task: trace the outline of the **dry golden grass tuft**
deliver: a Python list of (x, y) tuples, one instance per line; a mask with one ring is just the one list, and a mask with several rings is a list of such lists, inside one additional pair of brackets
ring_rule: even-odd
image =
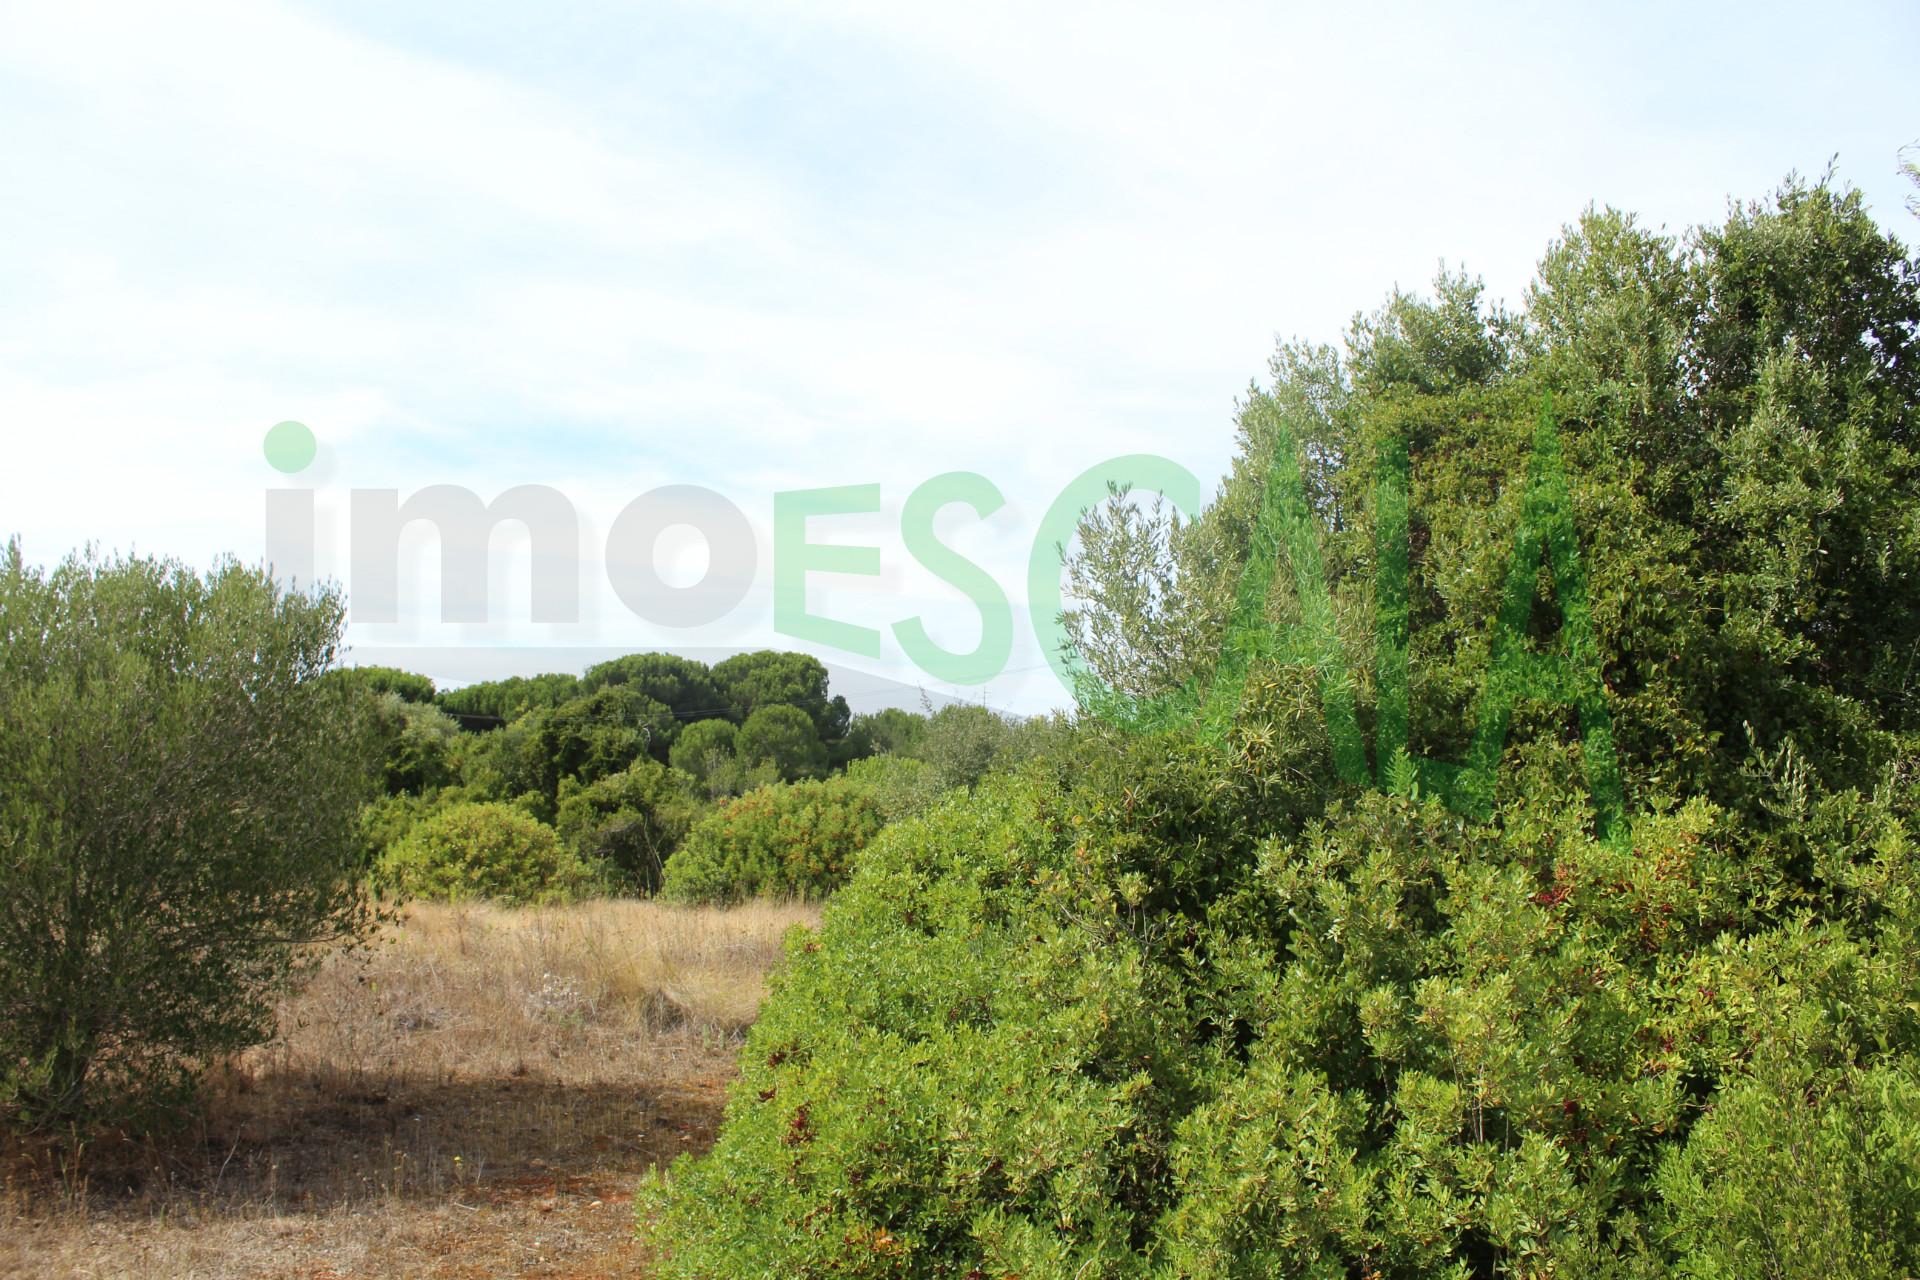
[(721, 910), (612, 900), (541, 909), (417, 905), (363, 951), (330, 955), (312, 982), (284, 1006), (281, 1036), (213, 1073), (204, 1116), (186, 1133), (161, 1142), (98, 1141), (77, 1160), (43, 1151), (9, 1152), (0, 1189), (0, 1276), (147, 1277), (617, 1277), (643, 1274), (644, 1261), (631, 1242), (631, 1188), (643, 1169), (710, 1142), (740, 1036), (753, 1018), (787, 929), (816, 921), (813, 907), (761, 903)]

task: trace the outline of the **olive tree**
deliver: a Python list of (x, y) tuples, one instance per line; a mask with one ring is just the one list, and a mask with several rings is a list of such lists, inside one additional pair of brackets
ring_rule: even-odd
[(17, 541), (0, 558), (0, 941), (0, 1118), (27, 1129), (122, 1120), (183, 1099), (209, 1057), (257, 1044), (273, 1033), (275, 1000), (314, 956), (313, 944), (360, 934), (373, 915), (357, 879), (356, 813), (376, 779), (362, 693), (349, 684), (323, 678), (338, 658), (344, 604), (335, 592), (285, 593), (263, 572), (228, 561), (202, 576), (173, 561), (74, 555), (50, 572), (25, 564)]

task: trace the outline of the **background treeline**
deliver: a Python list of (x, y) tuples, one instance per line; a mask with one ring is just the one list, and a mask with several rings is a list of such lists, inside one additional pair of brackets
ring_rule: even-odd
[(991, 768), (1035, 754), (1065, 731), (1062, 721), (1008, 719), (980, 706), (954, 705), (920, 714), (894, 708), (854, 716), (817, 659), (798, 653), (759, 650), (713, 664), (657, 652), (624, 656), (572, 674), (516, 677), (441, 691), (425, 676), (383, 667), (346, 667), (332, 677), (364, 693), (376, 722), (385, 795), (368, 805), (361, 818), (367, 857), (379, 884), (402, 893), (539, 901), (590, 893), (668, 894), (678, 900), (727, 901), (755, 895), (811, 896), (828, 892), (844, 879), (856, 854), (886, 822), (919, 812), (944, 793), (971, 786)]

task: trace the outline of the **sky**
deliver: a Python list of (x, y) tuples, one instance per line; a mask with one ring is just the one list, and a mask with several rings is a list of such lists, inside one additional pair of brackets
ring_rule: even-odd
[[(349, 623), (354, 659), (400, 662), (447, 681), (563, 667), (628, 647), (708, 653), (767, 646), (813, 650), (871, 701), (918, 689), (1028, 712), (1067, 701), (1027, 615), (1027, 566), (1044, 514), (1071, 479), (1115, 455), (1155, 454), (1186, 467), (1209, 493), (1231, 458), (1233, 407), (1282, 338), (1336, 341), (1355, 313), (1462, 265), (1516, 303), (1546, 245), (1589, 204), (1611, 204), (1676, 233), (1833, 162), (1887, 228), (1914, 242), (1898, 151), (1920, 136), (1910, 53), (1920, 46), (1920, 9), (1908, 4), (1527, 6), (1140, 4), (662, 3), (658, 4), (0, 3), (0, 533), (46, 564), (85, 544), (206, 565), (222, 554), (261, 561), (269, 490), (311, 490), (316, 572), (351, 589), (352, 491), (464, 486), (485, 501), (521, 484), (550, 486), (577, 512), (579, 620), (533, 621), (529, 535), (511, 522), (493, 532), (484, 621), (441, 619), (437, 540), (419, 523), (401, 535), (398, 620)], [(667, 527), (650, 552), (664, 584), (733, 583), (740, 603), (698, 627), (665, 626), (630, 609), (609, 586), (609, 536), (621, 511), (663, 485), (705, 486), (734, 504), (754, 533), (751, 562), (717, 563), (692, 527)], [(964, 653), (982, 631), (975, 605), (907, 551), (901, 506), (922, 483), (956, 470), (984, 475), (1005, 499), (990, 515), (947, 505), (934, 530), (1004, 591), (1016, 624), (1001, 675), (962, 687), (915, 667), (891, 627), (918, 617), (935, 643)], [(773, 517), (776, 493), (878, 483), (880, 511), (814, 518), (809, 540), (878, 548), (878, 575), (811, 574), (806, 609), (880, 632), (880, 656), (850, 654), (775, 629)], [(285, 419), (311, 428), (317, 460), (291, 477), (267, 465), (262, 436)]]

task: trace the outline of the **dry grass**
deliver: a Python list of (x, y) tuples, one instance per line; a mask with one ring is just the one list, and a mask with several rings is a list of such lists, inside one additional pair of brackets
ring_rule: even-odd
[(147, 1277), (592, 1277), (642, 1275), (644, 1261), (631, 1243), (631, 1188), (643, 1169), (709, 1143), (740, 1036), (754, 1015), (786, 929), (815, 919), (810, 907), (758, 904), (727, 910), (679, 909), (641, 902), (601, 902), (545, 910), (420, 906), (363, 952), (330, 956), (312, 983), (284, 1007), (281, 1037), (214, 1073), (204, 1120), (166, 1143), (99, 1142), (76, 1164), (48, 1153), (12, 1153), (0, 1199), (0, 1276)]

